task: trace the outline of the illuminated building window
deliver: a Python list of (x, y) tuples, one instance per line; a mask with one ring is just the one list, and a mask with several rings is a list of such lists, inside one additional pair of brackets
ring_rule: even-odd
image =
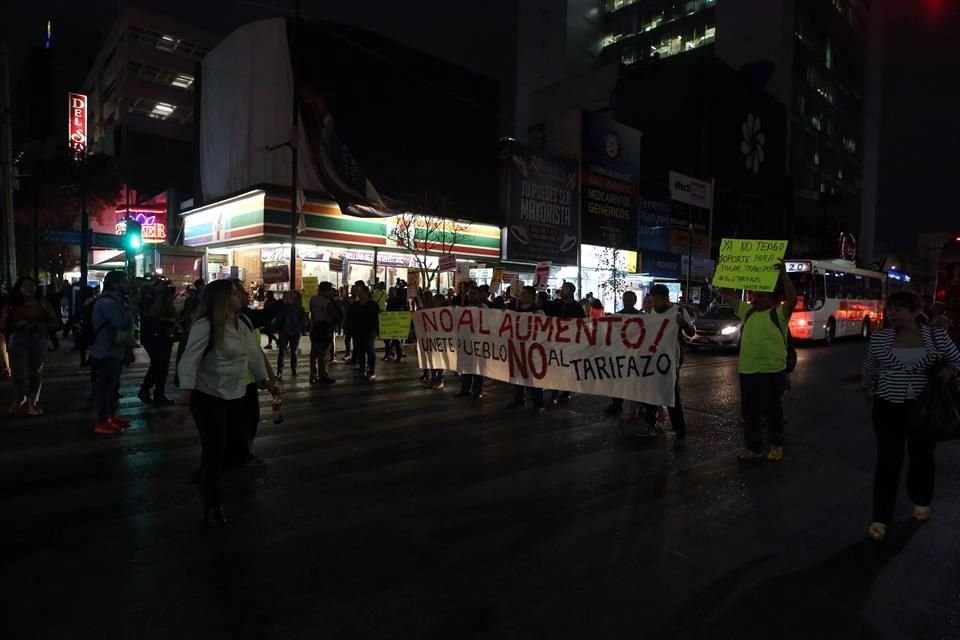
[(172, 85), (185, 89), (191, 87), (194, 81), (194, 77), (192, 75), (184, 74), (178, 74), (171, 82)]
[(827, 69), (832, 69), (833, 65), (833, 56), (832, 47), (830, 41), (828, 40), (826, 45), (825, 60), (825, 65)]
[(813, 115), (815, 116), (811, 116), (810, 120), (813, 127), (815, 129), (818, 131), (822, 131), (822, 121), (820, 116)]
[(813, 164), (819, 166), (820, 164), (820, 157), (819, 152), (814, 152), (813, 157)]
[(166, 119), (172, 115), (176, 110), (176, 106), (163, 102), (157, 102), (153, 107), (150, 116), (159, 119)]

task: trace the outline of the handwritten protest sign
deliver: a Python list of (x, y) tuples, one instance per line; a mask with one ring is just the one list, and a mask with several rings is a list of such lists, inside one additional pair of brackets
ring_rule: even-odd
[(407, 340), (410, 334), (410, 325), (412, 316), (412, 312), (408, 311), (392, 311), (379, 313), (379, 327), (380, 331), (379, 335), (382, 340)]
[(317, 294), (319, 282), (317, 277), (307, 276), (302, 277), (302, 305), (306, 311), (310, 311), (310, 301), (313, 296)]
[(773, 292), (778, 279), (778, 261), (783, 259), (787, 248), (787, 240), (771, 240), (729, 239), (725, 238), (721, 240), (720, 254), (713, 282), (715, 286), (726, 288), (743, 289), (760, 292)]
[(679, 349), (676, 314), (633, 316), (608, 315), (600, 318), (560, 318), (521, 312), (469, 307), (420, 310), (414, 314), (420, 367), (426, 369), (447, 369), (526, 386), (622, 398), (658, 405), (673, 406)]

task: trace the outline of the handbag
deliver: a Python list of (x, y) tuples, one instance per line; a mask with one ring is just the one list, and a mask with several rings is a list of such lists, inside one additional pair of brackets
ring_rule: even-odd
[(934, 374), (917, 400), (911, 413), (909, 426), (911, 437), (935, 441), (944, 441), (960, 439), (960, 380), (956, 377), (946, 381)]

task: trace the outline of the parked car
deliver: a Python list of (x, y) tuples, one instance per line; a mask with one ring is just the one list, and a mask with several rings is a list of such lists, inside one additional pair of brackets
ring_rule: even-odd
[(743, 322), (735, 314), (732, 307), (726, 306), (719, 306), (709, 310), (698, 318), (695, 323), (696, 333), (693, 337), (684, 336), (687, 343), (693, 347), (739, 348)]

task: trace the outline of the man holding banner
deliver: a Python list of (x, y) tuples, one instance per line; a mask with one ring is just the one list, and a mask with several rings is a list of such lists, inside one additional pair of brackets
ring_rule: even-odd
[[(756, 282), (752, 303), (743, 302), (737, 292), (731, 289), (721, 290), (724, 298), (742, 322), (739, 364), (742, 415), (745, 421), (744, 436), (745, 446), (737, 456), (742, 460), (752, 460), (762, 456), (763, 436), (763, 422), (767, 424), (770, 449), (767, 458), (776, 462), (783, 458), (784, 435), (782, 397), (785, 386), (789, 320), (797, 302), (796, 290), (786, 271), (783, 259), (786, 248), (786, 241), (724, 240), (721, 245), (720, 263), (729, 262), (740, 267), (732, 272), (746, 275), (750, 282)], [(775, 291), (777, 279), (782, 285), (784, 297), (782, 306)]]

